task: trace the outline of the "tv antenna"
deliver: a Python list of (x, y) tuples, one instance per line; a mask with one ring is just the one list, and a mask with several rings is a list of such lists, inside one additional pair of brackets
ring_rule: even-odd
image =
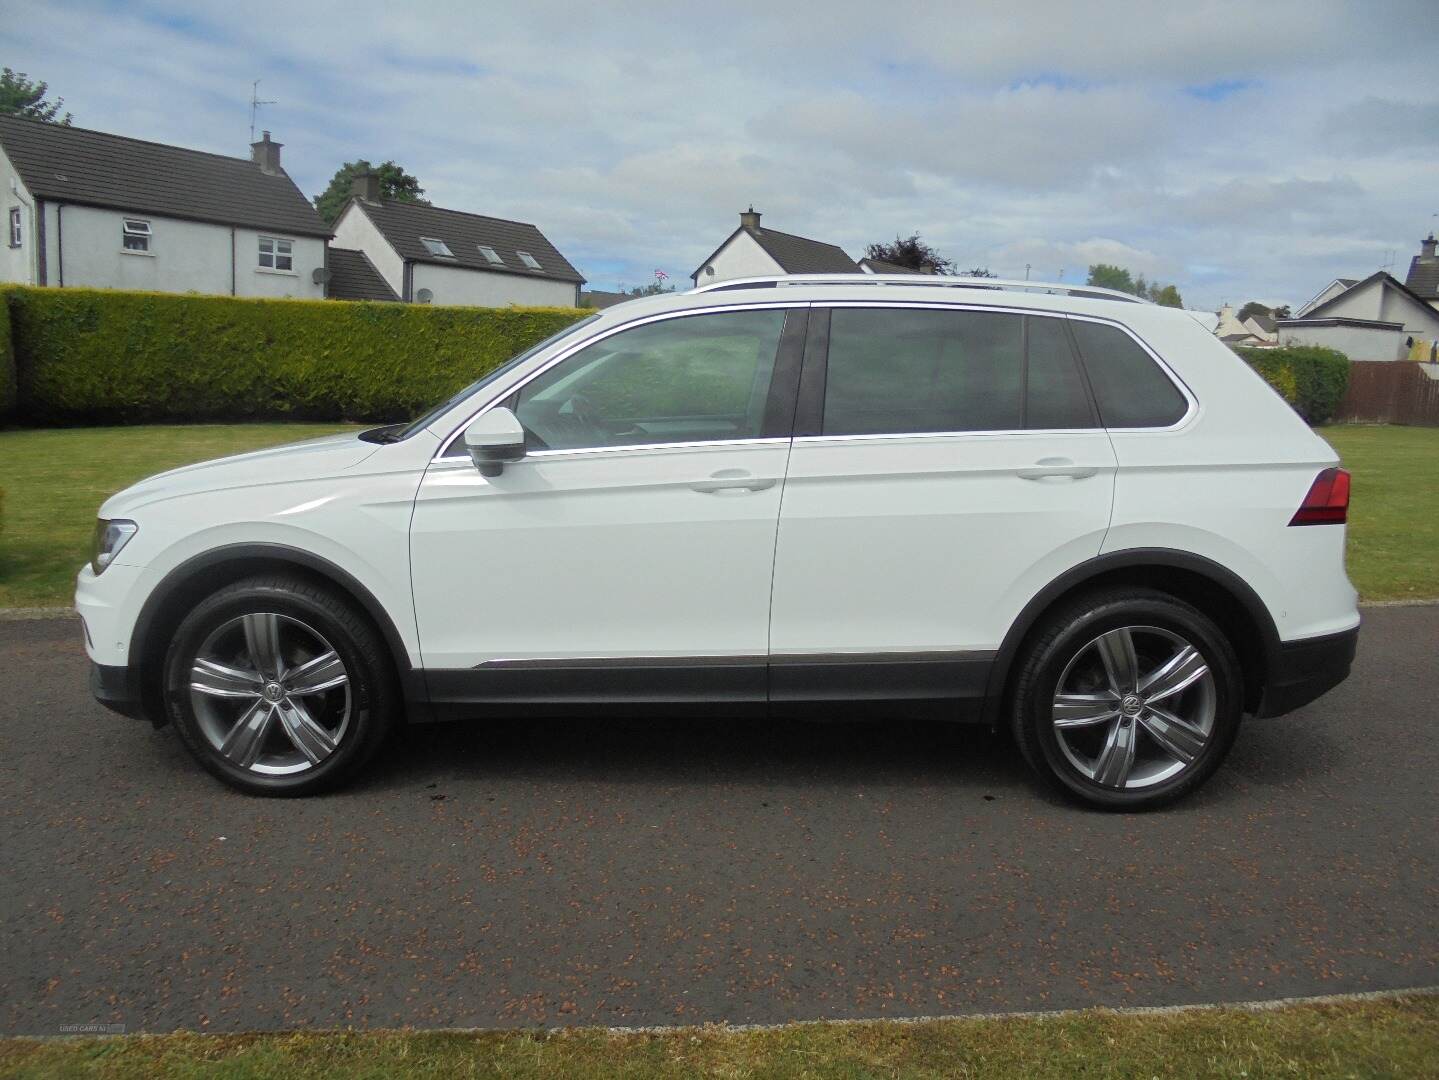
[(254, 142), (257, 113), (259, 107), (278, 103), (273, 100), (262, 100), (258, 98), (258, 87), (260, 80), (256, 79), (252, 84), (252, 95), (250, 103), (250, 143)]

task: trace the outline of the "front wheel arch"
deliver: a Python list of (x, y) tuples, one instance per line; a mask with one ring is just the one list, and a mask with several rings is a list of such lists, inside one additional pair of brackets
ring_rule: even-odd
[(129, 650), (129, 666), (139, 674), (143, 713), (158, 728), (168, 722), (163, 693), (163, 666), (170, 639), (188, 612), (208, 596), (233, 583), (256, 574), (271, 572), (300, 573), (342, 594), (358, 605), (382, 636), (405, 702), (425, 699), (414, 684), (423, 677), (411, 664), (408, 648), (388, 612), (368, 588), (342, 568), (306, 550), (273, 544), (239, 544), (220, 547), (190, 559), (171, 570), (149, 594), (137, 619)]

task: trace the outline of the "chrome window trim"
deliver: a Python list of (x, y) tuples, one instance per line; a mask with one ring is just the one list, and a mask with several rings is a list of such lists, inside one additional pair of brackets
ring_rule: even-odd
[[(454, 459), (446, 457), (451, 446), (478, 417), (537, 377), (581, 350), (626, 330), (656, 322), (708, 314), (752, 310), (810, 308), (810, 301), (808, 300), (759, 301), (701, 307), (657, 313), (632, 319), (569, 345), (560, 352), (496, 391), (441, 440), (439, 448), (431, 460), (435, 464)], [(555, 451), (533, 451), (525, 456), (612, 450), (630, 450), (642, 448), (638, 446), (578, 448)], [(723, 441), (751, 442), (756, 440), (714, 440), (701, 442), (696, 445), (711, 445)], [(646, 449), (652, 446), (673, 447), (678, 443), (643, 444)], [(462, 461), (469, 465), (468, 457), (460, 457)]]
[[(1100, 316), (1031, 308), (1018, 305), (992, 305), (933, 301), (875, 300), (825, 300), (810, 302), (811, 309), (840, 308), (917, 308), (921, 309), (983, 311), (1092, 322), (1114, 327), (1129, 336), (1155, 363), (1180, 393), (1186, 403), (1186, 410), (1178, 420), (1168, 426), (1111, 427), (1101, 424), (1093, 428), (1075, 429), (1023, 429), (1016, 431), (967, 431), (920, 433), (895, 433), (887, 435), (829, 436), (808, 436), (800, 438), (797, 442), (828, 438), (854, 439), (879, 437), (910, 438), (945, 435), (1055, 434), (1076, 431), (1094, 431), (1112, 433), (1144, 432), (1149, 433), (1174, 431), (1187, 425), (1199, 411), (1198, 401), (1184, 381), (1147, 342), (1120, 320)], [(1076, 356), (1082, 367), (1084, 357)]]
[[(789, 445), (793, 440), (787, 437), (759, 437), (755, 438), (634, 444), (566, 449), (536, 450), (527, 452), (524, 458), (509, 463), (509, 467), (519, 466), (531, 459), (560, 459), (620, 453), (708, 449)], [(432, 460), (431, 465), (474, 467), (469, 457), (456, 455)]]

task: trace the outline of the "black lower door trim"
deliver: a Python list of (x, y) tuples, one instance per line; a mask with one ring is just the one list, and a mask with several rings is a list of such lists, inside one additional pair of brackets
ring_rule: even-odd
[(921, 653), (859, 653), (720, 657), (497, 660), (467, 669), (426, 670), (429, 702), (437, 718), (544, 716), (765, 716), (849, 716), (879, 711), (965, 720), (979, 719), (994, 652), (925, 652)]

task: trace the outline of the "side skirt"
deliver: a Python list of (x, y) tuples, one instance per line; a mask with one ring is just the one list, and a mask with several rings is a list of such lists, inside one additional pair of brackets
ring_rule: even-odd
[(423, 674), (434, 719), (505, 718), (533, 716), (685, 716), (847, 718), (885, 714), (980, 722), (985, 690), (996, 655), (991, 652), (928, 652), (897, 654), (845, 654), (712, 657), (497, 660), (466, 669), (431, 669)]

